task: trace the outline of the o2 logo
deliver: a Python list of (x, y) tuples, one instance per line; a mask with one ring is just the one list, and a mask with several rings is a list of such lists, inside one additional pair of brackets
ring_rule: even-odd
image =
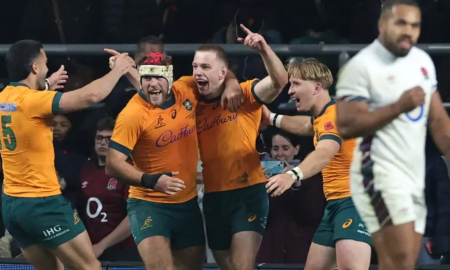
[[(101, 212), (103, 208), (103, 206), (101, 202), (98, 198), (94, 197), (92, 197), (88, 199), (86, 208), (86, 212), (89, 218), (95, 219), (96, 218), (100, 216), (101, 216), (101, 222), (104, 223), (108, 222), (107, 217), (107, 213), (103, 212)], [(97, 209), (93, 214), (90, 209), (91, 203), (93, 203), (97, 204)]]
[(406, 116), (410, 121), (415, 122), (419, 121), (424, 115), (424, 105), (420, 105), (422, 106), (418, 107), (411, 111), (407, 113), (405, 113)]

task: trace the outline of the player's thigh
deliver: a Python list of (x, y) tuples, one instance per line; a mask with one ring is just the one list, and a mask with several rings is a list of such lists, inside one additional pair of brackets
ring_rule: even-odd
[(169, 239), (163, 236), (151, 236), (142, 239), (137, 245), (140, 256), (147, 270), (173, 270), (173, 262)]
[(173, 260), (174, 264), (174, 270), (199, 270), (203, 269), (202, 265), (203, 265), (205, 257), (205, 246), (192, 246), (187, 248), (179, 249), (172, 249)]
[[(74, 269), (88, 269), (99, 266), (99, 264), (92, 250), (92, 246), (83, 224), (80, 219), (76, 210), (73, 210), (71, 204), (61, 195), (39, 198), (16, 198), (15, 202), (15, 206), (21, 209), (20, 216), (16, 214), (16, 223), (21, 224), (21, 228), (29, 240), (39, 244), (53, 252), (65, 265), (70, 266)], [(22, 248), (27, 247), (19, 242)]]
[(331, 227), (329, 212), (326, 208), (324, 214), (320, 223), (315, 233), (308, 253), (307, 260), (305, 266), (305, 270), (324, 270), (333, 269), (336, 264), (336, 257), (333, 228)]
[(354, 205), (352, 199), (349, 197), (336, 200), (329, 201), (329, 205), (332, 209), (333, 227), (334, 234), (333, 239), (335, 243), (338, 267), (344, 269), (367, 269), (370, 264), (372, 242), (371, 237), (367, 230)]
[(252, 245), (256, 248), (256, 252), (258, 251), (262, 236), (264, 233), (267, 221), (267, 217), (269, 213), (269, 200), (264, 183), (240, 189), (234, 190), (227, 199), (227, 204), (229, 208), (229, 217), (231, 221), (231, 232), (233, 236), (238, 233), (243, 232), (253, 232), (257, 234), (242, 234), (242, 237), (232, 238), (237, 240), (243, 237), (247, 237), (253, 240)]
[(147, 238), (158, 236), (166, 238), (170, 244), (171, 236), (171, 225), (165, 210), (160, 204), (138, 199), (130, 198), (127, 202), (127, 210), (130, 222), (130, 227), (135, 243), (139, 246), (140, 242)]
[(325, 246), (312, 242), (308, 254), (307, 259), (304, 270), (331, 270), (335, 268), (336, 264), (336, 253), (335, 248), (329, 246)]
[(415, 261), (420, 248), (421, 236), (424, 230), (426, 211), (425, 206), (415, 203), (414, 198), (410, 193), (403, 190), (395, 189), (385, 189), (387, 190), (377, 191), (370, 194), (366, 193), (362, 193), (352, 194), (353, 201), (373, 240), (380, 262), (387, 261), (391, 258), (396, 258), (401, 260), (408, 264)]
[(63, 270), (64, 268), (63, 264), (57, 259), (55, 255), (50, 252), (49, 250), (38, 244), (32, 245), (22, 249), (22, 253), (26, 260), (34, 266), (38, 270)]
[(234, 269), (239, 270), (250, 270), (254, 269), (255, 262), (258, 251), (262, 241), (262, 236), (259, 232), (255, 231), (241, 231), (232, 235), (231, 254), (230, 260)]
[(26, 205), (32, 201), (27, 200), (24, 203), (23, 198), (17, 198), (2, 194), (2, 216), (5, 227), (12, 236), (17, 243), (19, 247), (23, 249), (29, 246), (33, 246), (38, 244), (38, 240), (33, 233), (31, 234), (22, 226), (26, 225), (25, 226), (33, 222), (32, 218), (33, 217), (29, 218), (31, 213), (35, 207), (35, 205)]
[(208, 247), (213, 251), (214, 256), (219, 266), (221, 259), (220, 254), (224, 254), (231, 249), (231, 221), (229, 211), (226, 205), (226, 192), (213, 192), (211, 193), (205, 193), (203, 199), (203, 210)]
[(185, 269), (201, 269), (205, 256), (205, 237), (203, 219), (198, 202), (197, 197), (196, 197), (186, 202), (170, 205), (170, 210), (166, 213), (169, 216), (172, 232), (171, 246), (174, 259), (175, 268), (180, 270)]
[(338, 269), (360, 270), (369, 268), (371, 259), (371, 247), (368, 243), (350, 239), (341, 239), (336, 242), (336, 257)]
[(89, 236), (86, 231), (79, 234), (74, 238), (62, 244), (57, 247), (50, 249), (55, 256), (59, 258), (64, 265), (70, 269), (77, 270), (96, 270), (101, 269), (101, 264), (97, 259), (93, 251), (91, 242)]

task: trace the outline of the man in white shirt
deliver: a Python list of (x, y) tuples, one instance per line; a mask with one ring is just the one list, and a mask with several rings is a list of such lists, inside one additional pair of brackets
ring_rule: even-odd
[(424, 198), (425, 158), (425, 140), (427, 123), (437, 145), (446, 156), (450, 156), (450, 121), (442, 105), (441, 99), (436, 91), (437, 83), (434, 64), (428, 54), (414, 46), (420, 34), (421, 13), (418, 4), (411, 0), (387, 0), (384, 4), (379, 22), (379, 37), (370, 45), (357, 54), (341, 71), (337, 86), (337, 95), (340, 101), (337, 108), (337, 124), (340, 135), (344, 138), (359, 138), (355, 151), (351, 172), (351, 190), (354, 203), (372, 238), (378, 254), (380, 270), (410, 270), (414, 268), (425, 227), (426, 210)]

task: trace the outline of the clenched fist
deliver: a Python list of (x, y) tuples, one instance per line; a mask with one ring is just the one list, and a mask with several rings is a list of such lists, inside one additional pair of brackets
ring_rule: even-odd
[(398, 110), (402, 113), (410, 112), (411, 111), (417, 107), (423, 105), (425, 102), (425, 94), (422, 88), (418, 86), (417, 86), (403, 93), (400, 98), (396, 103), (396, 106), (398, 106)]

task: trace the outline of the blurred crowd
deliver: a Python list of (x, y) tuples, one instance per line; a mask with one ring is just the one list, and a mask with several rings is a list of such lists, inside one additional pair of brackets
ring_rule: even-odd
[[(149, 52), (164, 52), (164, 43), (203, 43), (232, 44), (236, 42), (240, 22), (246, 25), (253, 31), (261, 33), (270, 44), (329, 44), (370, 43), (377, 35), (377, 22), (381, 8), (381, 0), (303, 0), (299, 1), (275, 0), (102, 0), (17, 0), (0, 2), (0, 39), (3, 44), (12, 43), (19, 39), (34, 39), (46, 44), (98, 43), (103, 44), (137, 43), (136, 51), (132, 53), (136, 61)], [(100, 260), (140, 261), (132, 236), (114, 245), (107, 236), (126, 218), (126, 203), (128, 187), (107, 176), (104, 171), (105, 156), (114, 126), (114, 119), (137, 90), (124, 78), (117, 85), (110, 96), (99, 105), (78, 113), (55, 116), (52, 120), (54, 136), (55, 164), (64, 195), (79, 212), (94, 245), (94, 249)], [(321, 175), (319, 174), (304, 182), (300, 189), (288, 191), (280, 197), (270, 198), (270, 212), (264, 237), (257, 259), (257, 263), (304, 263), (315, 231), (321, 219), (325, 205)], [(424, 247), (420, 259), (424, 264), (445, 262), (450, 256), (450, 180), (446, 162), (430, 140), (427, 149), (427, 168), (426, 193), (428, 216)], [(295, 166), (314, 149), (311, 138), (298, 137), (272, 127), (261, 132), (257, 143), (262, 161), (273, 160), (283, 161), (289, 166)], [(103, 74), (109, 68), (106, 53), (104, 57), (50, 57), (49, 65), (52, 72), (63, 63), (71, 76), (63, 91), (77, 89)], [(419, 43), (450, 43), (450, 0), (421, 0), (423, 15), (423, 29)], [(231, 56), (230, 67), (240, 80), (266, 77), (266, 71), (259, 56), (237, 57)], [(444, 101), (450, 101), (449, 71), (450, 58), (438, 55), (434, 59), (438, 72), (439, 88)], [(20, 257), (20, 250), (7, 234), (0, 241), (0, 257)], [(191, 73), (191, 58), (174, 56), (175, 78)], [(272, 112), (286, 114), (298, 114), (292, 111), (282, 111), (278, 106), (289, 101), (286, 89), (269, 107)], [(337, 57), (318, 57), (335, 72), (339, 69)], [(199, 203), (202, 197), (201, 166), (199, 166)], [(0, 59), (0, 77), (6, 78), (3, 59)], [(108, 184), (99, 187), (95, 186), (99, 179)], [(298, 55), (284, 60), (296, 61), (302, 57)], [(113, 207), (115, 216), (104, 216)], [(0, 234), (6, 230), (0, 227)], [(213, 257), (207, 256), (210, 263)]]

